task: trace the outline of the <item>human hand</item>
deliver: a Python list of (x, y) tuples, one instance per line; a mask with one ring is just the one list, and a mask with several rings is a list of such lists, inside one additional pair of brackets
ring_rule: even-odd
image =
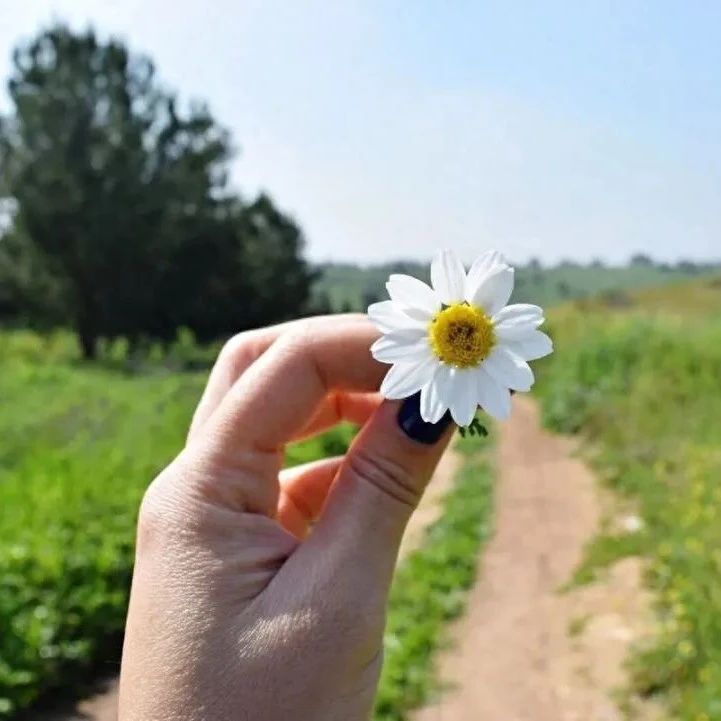
[[(452, 433), (447, 424), (425, 425), (414, 402), (382, 402), (376, 392), (386, 368), (372, 359), (368, 348), (378, 334), (362, 315), (307, 320), (238, 335), (221, 352), (193, 420), (186, 447), (149, 487), (140, 510), (136, 561), (126, 633), (120, 684), (119, 721), (285, 721), (361, 721), (370, 716), (382, 660), (382, 636), (389, 587), (403, 530)], [(346, 456), (281, 471), (286, 442), (316, 433), (344, 419), (364, 425)]]

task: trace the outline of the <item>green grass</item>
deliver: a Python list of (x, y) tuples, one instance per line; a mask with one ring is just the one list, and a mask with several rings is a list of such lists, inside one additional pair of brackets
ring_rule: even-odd
[(567, 631), (569, 636), (572, 638), (576, 638), (582, 635), (585, 631), (591, 619), (590, 614), (584, 614), (579, 616), (576, 616), (569, 622)]
[(474, 582), (479, 549), (489, 533), (492, 495), (491, 472), (483, 454), (479, 451), (487, 442), (468, 437), (459, 441), (459, 446), (467, 459), (453, 487), (444, 500), (441, 517), (428, 528), (422, 546), (404, 560), (396, 574), (391, 592), (387, 627), (384, 641), (385, 659), (377, 699), (374, 720), (379, 721), (403, 721), (409, 718), (409, 712), (427, 702), (437, 687), (433, 666), (434, 654), (443, 642), (446, 623), (461, 614), (465, 605), (467, 591)]
[(654, 592), (658, 625), (652, 646), (636, 651), (630, 664), (632, 693), (663, 695), (673, 717), (682, 721), (721, 721), (721, 395), (721, 283), (706, 280), (673, 288), (643, 292), (633, 297), (630, 306), (616, 313), (600, 302), (562, 309), (550, 319), (557, 352), (544, 366), (539, 386), (546, 424), (558, 431), (585, 433), (594, 463), (604, 481), (639, 512), (645, 522), (641, 530), (630, 535), (611, 529), (591, 543), (575, 581), (591, 580), (598, 569), (626, 555), (642, 555), (647, 561), (646, 581)]
[[(59, 334), (43, 338), (30, 333), (0, 333), (0, 617), (0, 718), (9, 717), (34, 703), (44, 693), (57, 687), (67, 690), (85, 679), (94, 667), (116, 668), (130, 582), (137, 506), (149, 481), (181, 449), (188, 424), (204, 383), (205, 374), (170, 372), (161, 365), (151, 372), (136, 375), (106, 367), (78, 364), (70, 336)], [(288, 462), (293, 464), (344, 451), (353, 431), (347, 426), (289, 449)]]

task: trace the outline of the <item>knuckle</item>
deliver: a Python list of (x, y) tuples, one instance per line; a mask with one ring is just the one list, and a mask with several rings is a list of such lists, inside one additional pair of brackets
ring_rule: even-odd
[(169, 518), (165, 511), (167, 504), (167, 499), (158, 486), (160, 477), (153, 481), (146, 491), (142, 499), (138, 515), (137, 530), (137, 548), (139, 553), (149, 550), (156, 546), (161, 538), (165, 537), (169, 529)]
[(352, 475), (358, 480), (370, 485), (385, 495), (404, 505), (413, 509), (417, 506), (421, 495), (418, 482), (409, 468), (395, 459), (361, 449), (348, 455), (347, 460)]
[(283, 335), (279, 342), (288, 352), (297, 352), (305, 349), (308, 343), (313, 339), (317, 325), (310, 319), (303, 319), (295, 323), (292, 330)]
[(223, 346), (219, 354), (218, 358), (229, 365), (233, 369), (239, 368), (247, 364), (253, 358), (254, 350), (255, 331), (245, 331), (232, 336)]
[(137, 547), (139, 553), (146, 552), (164, 545), (171, 538), (186, 534), (192, 526), (190, 505), (179, 491), (176, 477), (178, 473), (177, 461), (175, 461), (157, 476), (146, 490), (140, 504), (137, 525)]
[(318, 325), (308, 318), (295, 323), (293, 328), (278, 339), (274, 345), (276, 351), (286, 364), (293, 365), (307, 361), (314, 362), (314, 355), (317, 343)]

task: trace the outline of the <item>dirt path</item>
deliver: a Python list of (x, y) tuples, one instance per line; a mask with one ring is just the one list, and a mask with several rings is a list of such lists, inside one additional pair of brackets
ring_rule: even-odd
[(638, 638), (648, 625), (647, 598), (641, 588), (638, 562), (632, 559), (618, 564), (598, 584), (561, 595), (557, 590), (569, 579), (581, 557), (583, 546), (593, 535), (600, 518), (600, 502), (593, 476), (582, 462), (572, 456), (573, 444), (566, 439), (551, 436), (540, 429), (535, 405), (531, 400), (515, 397), (512, 419), (502, 427), (498, 452), (498, 485), (494, 535), (480, 561), (479, 581), (471, 593), (467, 614), (452, 631), (456, 643), (440, 660), (440, 675), (452, 687), (437, 704), (419, 711), (415, 721), (619, 721), (622, 717), (611, 699), (611, 690), (623, 683), (622, 663), (631, 641)]
[[(444, 456), (406, 530), (399, 554), (399, 562), (408, 553), (418, 547), (423, 537), (423, 532), (427, 526), (437, 519), (440, 511), (439, 501), (451, 487), (455, 474), (461, 463), (460, 456), (451, 449)], [(110, 679), (101, 686), (102, 690), (96, 695), (79, 703), (76, 708), (44, 716), (41, 721), (117, 721), (117, 679)]]

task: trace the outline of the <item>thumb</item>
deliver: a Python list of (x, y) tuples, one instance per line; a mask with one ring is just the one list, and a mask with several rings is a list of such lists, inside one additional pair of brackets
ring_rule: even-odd
[(363, 580), (382, 590), (390, 583), (399, 547), (405, 527), (453, 433), (449, 414), (436, 424), (425, 423), (420, 416), (419, 398), (417, 394), (402, 402), (384, 402), (374, 413), (354, 441), (341, 466), (322, 515), (308, 541), (308, 552), (313, 552), (314, 545), (339, 572), (363, 575)]

